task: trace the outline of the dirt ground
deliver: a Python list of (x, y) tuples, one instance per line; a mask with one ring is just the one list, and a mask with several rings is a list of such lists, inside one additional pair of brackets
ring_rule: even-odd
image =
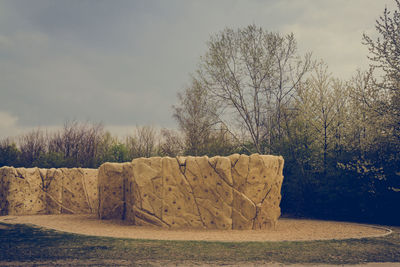
[(240, 242), (251, 241), (295, 241), (318, 240), (375, 237), (389, 234), (391, 230), (378, 227), (353, 223), (312, 220), (288, 219), (283, 218), (279, 220), (277, 228), (273, 230), (197, 230), (188, 229), (175, 230), (129, 225), (121, 221), (111, 220), (101, 220), (97, 219), (96, 215), (67, 215), (43, 215), (21, 216), (0, 216), (0, 222), (9, 223), (16, 223), (31, 224), (61, 231), (87, 235), (126, 238), (142, 239), (165, 240), (182, 240), (215, 241)]

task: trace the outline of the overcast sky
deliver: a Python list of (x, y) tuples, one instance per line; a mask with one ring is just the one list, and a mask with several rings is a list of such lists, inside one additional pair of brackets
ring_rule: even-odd
[(315, 58), (322, 58), (327, 62), (332, 73), (344, 79), (351, 77), (357, 68), (365, 69), (368, 63), (366, 58), (367, 50), (361, 43), (362, 33), (373, 34), (375, 22), (386, 6), (394, 8), (394, 0), (237, 0), (175, 0), (144, 1), (124, 0), (109, 1), (97, 0), (34, 0), (0, 0), (0, 137), (15, 135), (32, 128), (57, 128), (68, 120), (101, 122), (115, 134), (124, 134), (135, 125), (150, 125), (175, 128), (171, 106), (176, 103), (176, 93), (188, 83), (190, 73), (194, 72), (200, 56), (206, 52), (206, 43), (211, 35), (227, 27), (235, 28), (255, 24), (267, 30), (295, 34), (301, 54), (311, 50)]

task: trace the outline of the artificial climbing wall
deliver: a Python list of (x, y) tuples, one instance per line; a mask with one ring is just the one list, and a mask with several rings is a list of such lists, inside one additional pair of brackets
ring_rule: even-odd
[(250, 156), (236, 154), (226, 157), (179, 157), (175, 158), (163, 157), (143, 158), (135, 159), (130, 163), (106, 163), (100, 166), (98, 174), (99, 196), (99, 219), (122, 219), (136, 225), (148, 225), (171, 228), (241, 229), (262, 229), (274, 227), (280, 215), (281, 186), (283, 179), (282, 173), (284, 161), (282, 157), (275, 156), (254, 154)]
[(96, 213), (98, 209), (98, 196), (97, 169), (68, 168), (54, 169), (24, 168), (2, 167), (0, 170), (0, 215), (22, 215), (45, 214), (56, 214), (67, 213), (71, 214), (84, 213)]

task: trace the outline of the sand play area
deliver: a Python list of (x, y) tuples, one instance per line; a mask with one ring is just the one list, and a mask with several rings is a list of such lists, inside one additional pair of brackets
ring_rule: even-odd
[(141, 239), (164, 240), (181, 240), (214, 241), (243, 242), (250, 241), (297, 241), (318, 240), (358, 238), (383, 236), (392, 233), (389, 229), (374, 226), (352, 223), (314, 220), (288, 219), (283, 218), (279, 219), (276, 230), (182, 230), (162, 229), (164, 228), (128, 225), (125, 221), (111, 220), (99, 220), (95, 214), (83, 215), (71, 215), (63, 214), (61, 215), (42, 215), (20, 216), (0, 216), (0, 222), (11, 224), (29, 224), (55, 230), (86, 235), (125, 238)]

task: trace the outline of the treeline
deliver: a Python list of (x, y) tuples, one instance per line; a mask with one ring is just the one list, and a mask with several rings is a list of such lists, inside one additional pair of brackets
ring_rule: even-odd
[(202, 151), (193, 151), (193, 147), (185, 144), (182, 133), (169, 129), (157, 129), (151, 126), (137, 126), (130, 135), (123, 137), (114, 136), (109, 132), (105, 130), (101, 123), (82, 123), (74, 121), (65, 123), (63, 129), (56, 131), (49, 132), (43, 129), (36, 129), (17, 137), (0, 139), (0, 166), (53, 168), (70, 167), (97, 168), (105, 162), (127, 162), (140, 157), (168, 156), (175, 157), (179, 155), (228, 155), (241, 152), (239, 146), (229, 139), (229, 135), (221, 130), (207, 134), (207, 143)]
[[(74, 121), (65, 123), (63, 129), (55, 132), (48, 132), (42, 129), (37, 129), (15, 138), (6, 138), (0, 141), (0, 166), (31, 167), (51, 168), (68, 167), (73, 167), (96, 168), (105, 162), (126, 162), (138, 157), (164, 156), (180, 154), (181, 146), (177, 133), (170, 130), (164, 129), (159, 133), (154, 128), (149, 126), (137, 127), (132, 135), (128, 136), (123, 140), (106, 132), (101, 124), (91, 123), (81, 123)], [(161, 137), (163, 141), (159, 141)]]
[(313, 59), (311, 54), (300, 55), (297, 50), (297, 44), (293, 34), (284, 35), (267, 31), (254, 25), (237, 29), (226, 29), (210, 38), (207, 51), (201, 59), (189, 85), (178, 96), (173, 115), (179, 125), (179, 132), (165, 129), (158, 131), (151, 127), (137, 127), (136, 131), (123, 140), (112, 136), (103, 130), (101, 126), (75, 123), (66, 124), (62, 131), (50, 135), (38, 130), (20, 137), (17, 144), (3, 139), (0, 145), (0, 165), (54, 167), (96, 167), (105, 161), (124, 162), (137, 157), (189, 155), (227, 155), (235, 153), (283, 154), (285, 161), (282, 206), (283, 213), (299, 216), (396, 224), (400, 224), (399, 204), (400, 200), (400, 2), (396, 0), (398, 10), (390, 14), (386, 9), (377, 22), (376, 28), (379, 38), (373, 39), (365, 35), (363, 41), (369, 49), (370, 66), (367, 71), (357, 71), (352, 79), (342, 80), (333, 76), (324, 62)]
[(240, 150), (245, 153), (281, 154), (285, 159), (282, 212), (300, 216), (400, 224), (400, 6), (400, 2), (396, 0), (397, 10), (393, 12), (386, 11), (377, 21), (376, 28), (379, 38), (373, 39), (364, 34), (363, 42), (369, 49), (370, 66), (367, 71), (357, 71), (350, 80), (335, 78), (323, 61), (313, 59), (311, 54), (300, 55), (297, 50), (297, 44), (293, 34), (284, 35), (267, 31), (254, 25), (237, 29), (228, 28), (210, 38), (207, 51), (202, 57), (188, 87), (178, 95), (179, 102), (174, 108), (174, 115), (184, 136), (186, 146), (194, 154), (208, 154), (208, 137), (211, 132), (221, 130), (227, 132)]

